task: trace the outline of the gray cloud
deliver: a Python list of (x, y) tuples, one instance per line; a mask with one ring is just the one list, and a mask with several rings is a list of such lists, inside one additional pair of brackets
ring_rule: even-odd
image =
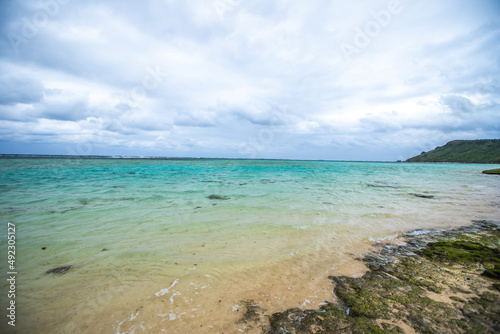
[(37, 79), (13, 73), (9, 73), (0, 77), (0, 85), (2, 88), (0, 92), (0, 104), (9, 105), (20, 104), (26, 104), (35, 103), (41, 101), (44, 95), (44, 87), (42, 82)]
[(459, 115), (465, 113), (470, 113), (475, 111), (476, 107), (468, 98), (460, 96), (452, 95), (448, 95), (441, 98), (441, 102), (447, 107), (454, 113)]
[(62, 101), (55, 101), (47, 103), (41, 104), (38, 113), (37, 118), (43, 118), (56, 120), (71, 121), (77, 121), (85, 119), (91, 115), (91, 110), (89, 110), (89, 105), (87, 99), (75, 98)]

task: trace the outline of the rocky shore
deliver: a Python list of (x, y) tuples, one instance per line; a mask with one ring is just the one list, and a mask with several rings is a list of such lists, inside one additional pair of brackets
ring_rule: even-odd
[(315, 310), (292, 309), (270, 315), (264, 315), (265, 311), (250, 301), (245, 302), (246, 311), (240, 321), (246, 323), (249, 329), (265, 333), (473, 333), (500, 333), (500, 230), (497, 222), (475, 221), (473, 225), (454, 230), (434, 231), (415, 231), (405, 235), (406, 242), (402, 245), (390, 244), (378, 244), (376, 251), (369, 254), (362, 259), (369, 269), (362, 278), (331, 277), (336, 299)]

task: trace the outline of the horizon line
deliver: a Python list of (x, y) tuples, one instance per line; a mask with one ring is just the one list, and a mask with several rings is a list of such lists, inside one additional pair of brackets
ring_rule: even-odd
[(344, 160), (322, 159), (303, 159), (281, 158), (242, 158), (216, 157), (179, 157), (171, 156), (173, 157), (165, 156), (138, 156), (116, 155), (75, 155), (41, 154), (0, 154), (0, 158), (56, 158), (65, 159), (63, 158), (72, 159), (116, 159), (145, 160), (246, 160), (250, 161), (254, 160), (284, 161), (315, 161), (338, 162), (407, 162), (400, 160)]

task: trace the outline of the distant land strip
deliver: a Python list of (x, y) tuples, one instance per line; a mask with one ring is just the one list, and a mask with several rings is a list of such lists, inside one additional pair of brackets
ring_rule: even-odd
[(448, 142), (446, 145), (436, 148), (428, 152), (423, 152), (419, 155), (406, 160), (406, 162), (438, 162), (461, 163), (475, 163), (496, 164), (500, 164), (500, 139), (483, 139), (479, 140), (456, 140)]
[(208, 159), (212, 158), (203, 158), (181, 157), (153, 157), (131, 156), (118, 156), (96, 155), (47, 155), (25, 154), (0, 154), (0, 158), (13, 159), (25, 158), (28, 159), (127, 159), (150, 160), (191, 160)]

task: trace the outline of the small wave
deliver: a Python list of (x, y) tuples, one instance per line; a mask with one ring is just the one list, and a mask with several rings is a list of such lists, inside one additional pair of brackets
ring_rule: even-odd
[(138, 310), (137, 313), (133, 314), (135, 313), (132, 313), (130, 320), (131, 321), (135, 320), (139, 314), (140, 312), (140, 310)]
[(163, 289), (154, 294), (158, 297), (160, 297), (168, 293), (169, 293), (170, 289), (171, 289), (176, 285), (179, 283), (179, 279), (176, 279), (171, 285), (169, 288)]
[(302, 302), (301, 308), (304, 309), (307, 307), (307, 304), (312, 304), (311, 301), (306, 299), (303, 303)]
[(289, 256), (292, 257), (298, 253), (299, 251), (298, 247), (297, 249), (296, 249), (289, 253)]
[(305, 230), (310, 228), (312, 226), (308, 225), (302, 225), (298, 226), (293, 226), (294, 229), (299, 230)]
[(389, 240), (393, 240), (399, 237), (399, 233), (396, 233), (396, 234), (388, 236), (376, 238), (369, 238), (369, 241), (374, 242), (381, 242)]
[(426, 235), (435, 231), (431, 230), (421, 229), (423, 230), (417, 230), (410, 232), (404, 234), (407, 236), (413, 236)]
[(174, 291), (172, 295), (169, 300), (170, 300), (172, 305), (174, 304), (174, 297), (177, 296), (181, 295), (181, 293), (177, 291)]

